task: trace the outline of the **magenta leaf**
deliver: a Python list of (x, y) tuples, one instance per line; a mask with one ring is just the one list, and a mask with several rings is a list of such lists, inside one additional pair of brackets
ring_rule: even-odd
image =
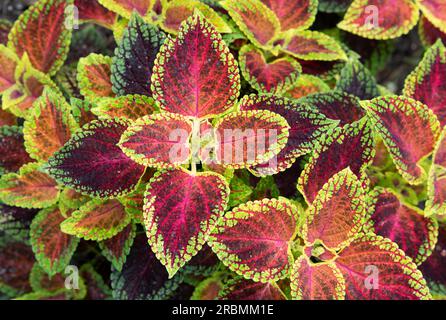
[(165, 34), (155, 26), (147, 23), (135, 12), (132, 16), (128, 26), (118, 47), (111, 68), (111, 80), (113, 84), (113, 91), (119, 96), (131, 94), (137, 94), (151, 96), (152, 94), (150, 81), (156, 56), (165, 39)]
[(424, 212), (418, 208), (407, 204), (402, 201), (400, 196), (389, 190), (379, 188), (373, 191), (371, 197), (371, 201), (369, 205), (370, 211), (370, 217), (372, 224), (372, 230), (378, 235), (388, 238), (397, 244), (404, 251), (406, 255), (412, 258), (417, 265), (421, 264), (432, 252), (437, 241), (438, 231), (438, 225), (435, 219), (424, 216)]
[(178, 169), (156, 173), (150, 181), (145, 194), (144, 211), (144, 221), (150, 245), (156, 256), (165, 267), (171, 277), (188, 261), (199, 252), (226, 208), (229, 194), (229, 188), (224, 178), (218, 174), (210, 172), (200, 173), (191, 173)]
[(123, 133), (127, 128), (129, 123), (124, 120), (110, 120), (93, 121), (86, 125), (69, 140), (67, 144), (49, 159), (49, 172), (60, 183), (70, 187), (79, 192), (97, 197), (116, 197), (130, 192), (134, 189), (144, 172), (145, 168), (137, 164), (125, 155), (117, 145)]

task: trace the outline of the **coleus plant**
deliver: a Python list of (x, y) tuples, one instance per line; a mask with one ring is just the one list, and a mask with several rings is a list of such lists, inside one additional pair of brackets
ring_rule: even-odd
[[(419, 66), (408, 76), (402, 95), (395, 95), (378, 84), (373, 75), (335, 32), (310, 31), (319, 9), (326, 12), (351, 12), (359, 1), (274, 0), (212, 1), (39, 0), (19, 17), (15, 24), (0, 24), (8, 35), (0, 49), (0, 87), (3, 105), (0, 114), (0, 292), (10, 298), (31, 299), (415, 299), (445, 298), (446, 292), (444, 273), (445, 204), (442, 150), (445, 143), (443, 102), (446, 50), (441, 40), (443, 27), (429, 11), (441, 16), (441, 5), (429, 0), (406, 4), (417, 14), (420, 7), (425, 16), (419, 25), (424, 44), (429, 47)], [(95, 51), (69, 66), (75, 7), (81, 23), (93, 23), (112, 31), (117, 44), (114, 56)], [(76, 291), (65, 288), (66, 274), (77, 265), (80, 278)], [(387, 38), (402, 34), (395, 24), (392, 29)], [(317, 77), (322, 72), (333, 77)]]

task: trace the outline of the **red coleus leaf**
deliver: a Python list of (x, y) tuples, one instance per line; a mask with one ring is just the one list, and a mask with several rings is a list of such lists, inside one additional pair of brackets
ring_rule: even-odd
[(35, 163), (29, 163), (20, 168), (19, 173), (11, 173), (3, 175), (0, 180), (0, 198), (1, 202), (14, 206), (26, 208), (45, 208), (57, 203), (59, 192), (56, 181), (47, 174), (41, 170), (41, 164)]
[(440, 223), (439, 230), (439, 235), (437, 243), (431, 255), (427, 259), (427, 260), (420, 265), (419, 269), (420, 269), (430, 288), (431, 293), (435, 296), (438, 295), (446, 296), (446, 274), (444, 271), (444, 266), (446, 262), (446, 226), (444, 223)]
[(69, 218), (62, 223), (60, 227), (62, 231), (68, 234), (88, 240), (93, 240), (100, 241), (112, 238), (124, 229), (131, 222), (131, 216), (128, 215), (124, 207), (118, 200), (114, 199), (102, 201), (102, 200), (94, 199), (82, 206), (79, 210), (74, 212)]
[(318, 5), (318, 0), (262, 0), (260, 1), (270, 8), (276, 15), (280, 22), (281, 30), (286, 31), (290, 29), (306, 29), (310, 27), (313, 23), (315, 19), (317, 11)]
[(24, 123), (24, 127), (25, 147), (30, 156), (39, 161), (46, 161), (70, 139), (71, 133), (78, 129), (78, 126), (70, 112), (70, 105), (67, 104), (62, 97), (52, 90), (46, 89), (43, 93), (42, 97), (35, 102), (31, 113)]
[(120, 232), (112, 238), (104, 241), (99, 242), (99, 246), (102, 250), (102, 254), (111, 262), (113, 266), (116, 270), (121, 271), (122, 267), (126, 260), (132, 246), (136, 233), (136, 224), (130, 223)]
[(27, 209), (0, 204), (0, 238), (5, 239), (12, 239), (19, 240), (28, 239), (29, 228), (32, 220), (38, 211), (34, 209)]
[(15, 53), (10, 49), (5, 46), (0, 44), (0, 94), (1, 94), (13, 86), (16, 82), (15, 78), (15, 74), (16, 68), (18, 64), (18, 59)]
[(440, 124), (436, 117), (428, 107), (422, 103), (403, 96), (386, 96), (374, 99), (370, 101), (363, 102), (363, 106), (367, 109), (369, 118), (373, 127), (383, 140), (398, 170), (407, 181), (412, 184), (420, 184), (425, 178), (425, 173), (418, 163), (433, 152), (437, 139), (440, 133)]
[(317, 77), (310, 75), (302, 74), (286, 92), (284, 96), (291, 98), (298, 99), (307, 96), (311, 94), (323, 92), (330, 91), (330, 87), (321, 79)]
[(16, 172), (25, 164), (32, 161), (25, 149), (22, 128), (15, 126), (0, 126), (0, 154), (2, 155), (0, 159), (0, 174), (11, 172)]
[(272, 50), (274, 38), (280, 33), (280, 23), (275, 13), (260, 1), (256, 0), (227, 0), (220, 2), (220, 5), (224, 7), (243, 33), (247, 36), (250, 41), (258, 47)]
[(290, 244), (295, 236), (297, 221), (297, 208), (285, 199), (265, 199), (243, 204), (229, 212), (219, 221), (218, 226), (214, 229), (210, 238), (210, 245), (221, 261), (233, 271), (245, 278), (263, 282), (274, 281), (286, 277), (290, 267)]
[(232, 30), (221, 16), (206, 4), (197, 0), (173, 0), (164, 3), (162, 10), (160, 23), (162, 28), (170, 33), (176, 34), (182, 22), (194, 14), (194, 10), (199, 10), (216, 29), (220, 33), (230, 33)]
[(374, 300), (409, 300), (429, 299), (430, 295), (429, 291), (420, 271), (416, 267), (410, 258), (406, 257), (396, 244), (387, 239), (371, 234), (367, 235), (360, 235), (347, 247), (341, 252), (335, 262), (337, 266), (344, 276), (346, 285), (346, 299), (361, 300), (359, 299)]
[(294, 83), (301, 73), (301, 68), (298, 62), (291, 58), (286, 57), (267, 62), (262, 52), (251, 45), (246, 45), (240, 50), (239, 55), (240, 68), (244, 77), (251, 85), (253, 87), (260, 92), (279, 93), (286, 90)]
[(138, 165), (124, 154), (117, 145), (121, 136), (128, 126), (128, 122), (124, 120), (110, 120), (104, 120), (94, 121), (84, 126), (81, 131), (75, 134), (62, 149), (57, 152), (48, 160), (50, 174), (63, 184), (70, 187), (79, 192), (97, 197), (116, 197), (130, 192), (134, 189), (146, 169), (142, 166)]
[(79, 241), (79, 239), (62, 232), (59, 225), (65, 220), (57, 206), (40, 211), (31, 224), (30, 234), (32, 247), (39, 265), (50, 275), (53, 275), (63, 270), (70, 261), (72, 256), (75, 251)]
[(144, 220), (150, 245), (156, 256), (166, 268), (171, 277), (189, 260), (198, 253), (208, 238), (210, 233), (225, 210), (229, 194), (229, 188), (224, 178), (218, 174), (210, 172), (202, 173), (189, 173), (182, 170), (172, 170), (156, 173), (150, 181), (145, 195), (144, 214)]
[(120, 96), (130, 94), (136, 94), (152, 96), (151, 85), (151, 78), (156, 56), (161, 46), (165, 40), (165, 34), (155, 26), (145, 22), (138, 14), (134, 13), (125, 32), (114, 57), (111, 69), (111, 80), (113, 84), (113, 91)]
[(446, 215), (446, 143), (446, 129), (443, 130), (437, 143), (433, 157), (433, 161), (429, 172), (428, 189), (428, 200), (426, 204), (426, 209), (428, 214), (433, 214)]
[(214, 116), (223, 113), (233, 106), (239, 94), (240, 79), (236, 62), (220, 35), (210, 23), (197, 12), (182, 24), (176, 39), (168, 38), (158, 54), (152, 76), (152, 87), (153, 95), (163, 110), (174, 113), (201, 118)]
[(345, 295), (345, 281), (342, 274), (333, 262), (327, 263), (314, 264), (308, 260), (305, 256), (301, 256), (294, 264), (290, 279), (291, 283), (291, 294), (294, 299), (301, 300), (343, 300)]
[(85, 299), (88, 300), (108, 300), (111, 296), (111, 290), (102, 277), (89, 263), (81, 267), (80, 273), (81, 271), (81, 277), (83, 278), (87, 288), (87, 291)]
[(35, 262), (34, 255), (31, 249), (31, 247), (22, 242), (10, 241), (0, 243), (0, 292), (4, 293), (11, 296), (15, 296), (19, 294), (31, 291), (29, 283), (29, 276)]
[(314, 110), (313, 106), (283, 98), (273, 96), (261, 95), (259, 96), (253, 95), (243, 97), (240, 103), (240, 109), (245, 111), (252, 110), (267, 110), (283, 116), (290, 127), (287, 144), (282, 149), (277, 156), (277, 164), (271, 167), (269, 163), (261, 164), (251, 169), (260, 175), (266, 175), (282, 171), (290, 167), (298, 157), (310, 152), (314, 147), (317, 140), (327, 131), (333, 128), (337, 123), (328, 119), (322, 114)]
[(436, 114), (442, 126), (446, 125), (446, 110), (445, 106), (446, 102), (446, 84), (444, 80), (444, 77), (446, 73), (446, 49), (442, 42), (438, 40), (432, 47), (428, 49), (423, 59), (414, 71), (410, 74), (406, 80), (404, 90), (404, 95), (408, 96), (425, 104)]
[(388, 238), (397, 244), (404, 251), (407, 256), (411, 257), (417, 265), (421, 264), (432, 252), (437, 241), (438, 233), (438, 226), (435, 219), (424, 217), (423, 211), (417, 208), (404, 203), (394, 192), (384, 189), (375, 189), (372, 193), (371, 199), (369, 204), (371, 225), (372, 230), (378, 235)]
[(361, 107), (359, 99), (347, 93), (333, 91), (325, 93), (318, 93), (305, 97), (300, 101), (309, 105), (317, 110), (328, 118), (339, 121), (339, 125), (343, 126), (359, 120), (364, 117), (366, 113)]
[(153, 98), (142, 95), (127, 95), (114, 98), (103, 98), (97, 101), (96, 106), (90, 110), (100, 118), (125, 118), (134, 121), (154, 112), (157, 111), (157, 107)]
[(361, 229), (364, 223), (364, 218), (366, 213), (364, 201), (364, 192), (360, 182), (354, 173), (348, 168), (334, 175), (328, 181), (317, 194), (313, 202), (307, 211), (306, 218), (302, 228), (302, 237), (308, 246), (313, 245), (316, 241), (320, 241), (328, 248), (338, 250), (348, 245), (354, 237)]
[(341, 12), (345, 12), (350, 5), (353, 0), (319, 0), (319, 5), (318, 9), (323, 12), (334, 13)]
[(149, 13), (154, 6), (156, 0), (98, 0), (100, 4), (101, 4), (108, 9), (130, 20), (130, 18), (134, 10), (140, 15), (144, 17)]
[(220, 266), (220, 261), (216, 255), (206, 243), (197, 255), (196, 255), (182, 268), (181, 273), (188, 276), (192, 276), (203, 277), (212, 275)]
[(100, 4), (99, 4), (98, 0), (74, 0), (74, 5), (78, 8), (79, 18), (81, 21), (88, 22), (93, 22), (110, 29), (112, 29), (117, 19), (117, 15), (115, 13), (108, 10)]
[(446, 33), (446, 3), (441, 0), (418, 0), (417, 4), (426, 18), (437, 28), (441, 30), (444, 33)]
[(368, 69), (357, 60), (352, 60), (354, 61), (349, 61), (341, 71), (335, 90), (347, 93), (355, 96), (362, 100), (368, 100), (380, 96), (380, 92), (376, 81), (374, 77)]
[(15, 77), (16, 83), (5, 92), (3, 93), (2, 100), (2, 107), (15, 115), (19, 117), (26, 118), (29, 110), (32, 106), (35, 100), (41, 96), (45, 86), (50, 87), (60, 93), (60, 91), (48, 75), (37, 70), (32, 67), (27, 55), (24, 55), (19, 62), (15, 71)]
[(420, 38), (422, 42), (425, 46), (432, 46), (438, 39), (442, 40), (443, 43), (446, 43), (446, 32), (442, 32), (438, 29), (427, 19), (423, 16), (420, 21), (419, 24), (419, 32)]
[[(289, 125), (284, 117), (278, 114), (267, 110), (248, 110), (230, 113), (226, 116), (219, 119), (215, 124), (216, 146), (214, 155), (217, 163), (227, 167), (239, 169), (251, 167), (261, 163), (265, 163), (279, 153), (286, 144), (289, 136)], [(209, 157), (204, 156), (205, 160)]]
[(338, 43), (331, 37), (321, 32), (305, 30), (301, 31), (295, 31), (291, 31), (286, 33), (281, 36), (281, 41), (283, 41), (282, 50), (298, 59), (307, 60), (320, 60), (325, 61), (342, 60), (346, 60), (347, 56)]
[(176, 277), (169, 280), (168, 275), (163, 265), (159, 262), (147, 243), (147, 239), (144, 234), (138, 234), (124, 264), (121, 272), (113, 271), (111, 277), (111, 283), (113, 291), (113, 296), (115, 299), (138, 300), (145, 300), (149, 299), (153, 300), (166, 299), (178, 288), (180, 278)]
[(15, 23), (9, 35), (9, 45), (21, 57), (26, 53), (35, 68), (45, 73), (54, 74), (63, 65), (69, 50), (71, 39), (72, 28), (68, 28), (68, 24), (73, 18), (69, 13), (68, 6), (73, 4), (73, 0), (39, 0), (19, 17)]
[(416, 24), (419, 18), (419, 10), (416, 3), (410, 0), (393, 0), (389, 1), (375, 0), (354, 0), (344, 17), (344, 20), (337, 24), (339, 28), (344, 30), (366, 38), (381, 40), (395, 38), (408, 33)]
[(112, 58), (94, 53), (86, 57), (79, 60), (77, 77), (81, 94), (89, 101), (93, 102), (99, 98), (106, 97), (114, 97), (115, 95), (112, 88), (111, 73)]
[(95, 107), (91, 109), (91, 112), (95, 114), (100, 118), (123, 118), (135, 121), (149, 114), (153, 113), (158, 110), (155, 102), (151, 97), (132, 94), (114, 98), (102, 98), (97, 101)]
[(365, 171), (366, 167), (371, 163), (374, 157), (374, 140), (370, 126), (365, 119), (346, 125), (342, 128), (337, 128), (327, 134), (321, 139), (319, 144), (314, 151), (308, 163), (305, 167), (298, 181), (298, 189), (305, 197), (309, 204), (313, 201), (317, 193), (332, 176), (345, 168), (349, 167), (354, 174), (360, 179), (363, 186), (367, 186), (368, 180)]
[(278, 287), (276, 283), (269, 282), (265, 283), (244, 279), (243, 277), (236, 277), (238, 278), (231, 279), (225, 282), (222, 289), (219, 293), (218, 299), (223, 300), (285, 300), (285, 296)]
[(192, 124), (187, 118), (178, 114), (168, 113), (159, 113), (139, 119), (135, 122), (125, 131), (120, 140), (119, 145), (125, 154), (138, 163), (145, 166), (153, 166), (159, 168), (166, 168), (178, 166), (188, 161), (190, 157), (189, 140), (192, 130)]

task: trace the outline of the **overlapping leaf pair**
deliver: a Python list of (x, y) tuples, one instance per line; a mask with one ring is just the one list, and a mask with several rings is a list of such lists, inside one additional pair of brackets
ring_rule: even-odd
[[(270, 200), (266, 199), (241, 205), (225, 215), (211, 235), (210, 240), (211, 246), (223, 263), (242, 277), (263, 283), (254, 285), (245, 280), (234, 280), (226, 284), (226, 297), (245, 298), (249, 295), (258, 298), (273, 298), (281, 295), (277, 281), (290, 275), (292, 297), (298, 299), (388, 299), (428, 299), (430, 295), (425, 282), (413, 261), (390, 240), (377, 235), (367, 228), (368, 216), (366, 212), (366, 204), (367, 194), (357, 177), (349, 169), (345, 169), (332, 177), (320, 190), (305, 214), (291, 202), (283, 198)], [(372, 279), (371, 271), (376, 271), (377, 278)], [(303, 242), (303, 246), (299, 248), (299, 237)], [(300, 256), (294, 261), (295, 254)]]

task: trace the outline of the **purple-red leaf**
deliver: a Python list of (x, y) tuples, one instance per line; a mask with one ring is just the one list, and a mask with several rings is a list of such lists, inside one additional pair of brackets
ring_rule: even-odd
[(164, 267), (158, 260), (148, 245), (146, 236), (140, 233), (136, 238), (124, 265), (121, 272), (113, 270), (111, 277), (111, 283), (113, 290), (113, 298), (123, 300), (155, 300), (168, 298), (176, 289), (179, 283), (179, 277), (169, 280), (168, 275)]
[(300, 101), (307, 104), (326, 116), (328, 119), (338, 120), (341, 126), (352, 123), (359, 120), (365, 116), (365, 111), (361, 108), (359, 99), (358, 98), (347, 93), (333, 91), (331, 92), (313, 94), (301, 99)]
[(219, 293), (219, 300), (224, 300), (285, 300), (285, 296), (278, 287), (277, 284), (268, 282), (268, 283), (257, 282), (250, 280), (245, 279), (242, 277), (236, 277), (238, 278), (231, 279), (225, 282), (222, 289)]
[(313, 245), (316, 241), (320, 241), (328, 248), (335, 250), (341, 249), (350, 243), (355, 236), (361, 229), (363, 225), (365, 215), (364, 192), (358, 179), (348, 167), (332, 177), (328, 181), (317, 194), (315, 199), (307, 211), (305, 220), (302, 230), (302, 237), (308, 246)]
[(215, 116), (224, 112), (233, 106), (239, 94), (240, 79), (236, 61), (223, 41), (220, 35), (210, 23), (198, 13), (184, 21), (176, 39), (168, 38), (162, 47), (156, 59), (152, 77), (152, 87), (153, 95), (163, 110), (174, 113), (201, 118)]
[(345, 295), (345, 282), (342, 274), (333, 262), (321, 264), (312, 264), (305, 256), (301, 256), (294, 264), (290, 279), (291, 283), (291, 294), (294, 299), (301, 300), (343, 300)]
[(410, 74), (406, 80), (403, 94), (421, 102), (428, 106), (437, 116), (441, 126), (446, 125), (446, 83), (445, 79), (446, 75), (446, 49), (441, 41), (437, 41), (425, 54), (423, 59), (414, 71)]
[(337, 25), (341, 29), (366, 38), (381, 40), (396, 38), (408, 33), (416, 24), (420, 16), (417, 4), (411, 0), (354, 0), (344, 17), (344, 20)]
[(298, 78), (301, 72), (301, 66), (296, 60), (286, 57), (267, 62), (262, 52), (251, 45), (246, 45), (239, 51), (239, 60), (241, 71), (244, 77), (251, 85), (254, 88), (260, 92), (275, 93), (280, 93), (288, 89)]
[(262, 0), (260, 1), (270, 8), (276, 15), (280, 22), (281, 27), (281, 31), (286, 31), (290, 29), (305, 29), (311, 26), (315, 19), (317, 11), (318, 4), (318, 0)]
[(53, 157), (49, 159), (49, 170), (50, 174), (63, 184), (68, 186), (79, 192), (98, 197), (116, 197), (132, 191), (137, 184), (145, 169), (143, 166), (137, 164), (125, 155), (117, 145), (123, 133), (128, 128), (128, 122), (123, 120), (101, 120), (92, 122), (83, 127), (81, 131), (75, 134), (63, 148), (57, 152)]
[(385, 96), (362, 102), (367, 111), (371, 124), (376, 132), (380, 135), (389, 151), (398, 170), (403, 177), (411, 184), (419, 184), (427, 177), (424, 169), (420, 167), (419, 162), (428, 156), (433, 152), (436, 142), (440, 134), (440, 124), (433, 112), (427, 106), (420, 102), (404, 96)]
[(70, 261), (72, 256), (75, 251), (80, 239), (61, 232), (60, 225), (65, 219), (57, 207), (41, 210), (31, 224), (30, 234), (32, 247), (40, 266), (50, 275), (53, 275), (64, 270)]

